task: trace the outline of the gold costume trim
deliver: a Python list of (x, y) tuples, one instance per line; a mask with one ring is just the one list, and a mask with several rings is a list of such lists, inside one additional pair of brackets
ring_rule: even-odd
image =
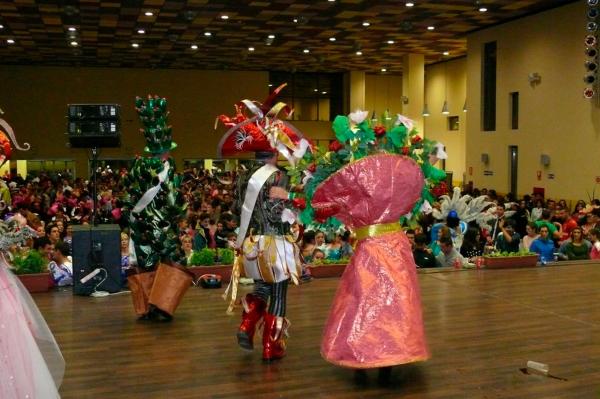
[(397, 221), (392, 223), (382, 224), (377, 224), (360, 227), (355, 230), (356, 238), (359, 241), (367, 238), (379, 236), (385, 234), (401, 231), (402, 229), (401, 225)]

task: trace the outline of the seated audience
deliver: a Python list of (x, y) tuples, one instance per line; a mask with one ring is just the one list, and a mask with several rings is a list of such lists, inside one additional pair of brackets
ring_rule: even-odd
[(73, 269), (70, 257), (69, 246), (63, 242), (58, 242), (54, 247), (52, 260), (49, 264), (48, 267), (52, 275), (55, 285), (60, 286), (66, 286), (73, 285)]
[(429, 268), (436, 267), (437, 265), (435, 256), (433, 256), (431, 248), (427, 248), (427, 236), (423, 233), (415, 235), (414, 242), (413, 256), (417, 268)]
[(571, 230), (571, 237), (570, 241), (566, 243), (565, 252), (568, 260), (581, 260), (590, 259), (590, 249), (588, 245), (584, 242), (581, 228), (577, 227)]
[(592, 246), (590, 253), (590, 259), (600, 259), (600, 229), (595, 228), (595, 229), (590, 230), (589, 235)]
[(454, 248), (452, 238), (445, 236), (439, 239), (440, 253), (436, 257), (437, 262), (440, 266), (445, 267), (461, 267), (467, 263), (461, 254)]
[(521, 245), (520, 247), (521, 249), (526, 251), (530, 251), (530, 247), (532, 242), (539, 237), (538, 233), (537, 232), (536, 226), (534, 222), (530, 222), (529, 224), (528, 222), (526, 229), (527, 235), (525, 235), (521, 241)]
[(496, 250), (502, 252), (519, 252), (520, 236), (514, 229), (514, 220), (509, 220), (503, 219), (499, 221), (498, 226), (500, 233), (497, 237), (495, 243)]
[(530, 251), (538, 254), (538, 258), (540, 262), (544, 263), (548, 262), (553, 261), (554, 257), (554, 244), (553, 240), (549, 238), (549, 231), (548, 226), (542, 225), (538, 230), (539, 238), (535, 239), (532, 243), (530, 247)]
[(460, 254), (465, 258), (471, 260), (475, 258), (483, 255), (483, 248), (481, 244), (481, 236), (479, 228), (470, 226), (464, 236), (463, 243), (460, 249)]
[(325, 253), (323, 250), (316, 248), (313, 252), (311, 258), (313, 263), (318, 263), (325, 259)]

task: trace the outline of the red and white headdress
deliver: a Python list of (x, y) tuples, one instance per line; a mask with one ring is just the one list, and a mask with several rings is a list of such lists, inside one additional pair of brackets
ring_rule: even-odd
[[(24, 147), (19, 146), (12, 128), (4, 119), (0, 118), (0, 166), (2, 166), (6, 161), (10, 159), (11, 153), (12, 153), (11, 142), (7, 136), (8, 135), (14, 144), (15, 148), (22, 151), (26, 151), (30, 149), (30, 145), (28, 143), (24, 143)], [(0, 115), (4, 113), (0, 109)]]
[[(232, 117), (221, 115), (216, 119), (215, 128), (220, 120), (229, 129), (222, 138), (218, 146), (217, 153), (218, 158), (234, 156), (241, 153), (256, 152), (278, 152), (292, 164), (303, 157), (310, 144), (297, 129), (290, 124), (277, 118), (278, 114), (283, 111), (288, 117), (294, 112), (285, 103), (279, 102), (271, 106), (275, 98), (287, 84), (282, 84), (262, 103), (245, 99), (236, 105), (236, 114)], [(249, 118), (245, 113), (246, 109), (253, 115)]]

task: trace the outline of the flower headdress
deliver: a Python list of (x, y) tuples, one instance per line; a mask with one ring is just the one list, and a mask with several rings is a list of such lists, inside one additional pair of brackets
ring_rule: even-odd
[(319, 150), (313, 153), (307, 153), (297, 166), (287, 167), (292, 184), (304, 184), (305, 202), (295, 201), (299, 208), (304, 208), (300, 215), (300, 221), (306, 225), (319, 224), (334, 228), (339, 226), (339, 221), (330, 217), (336, 211), (324, 209), (314, 210), (310, 204), (316, 189), (324, 180), (347, 164), (372, 154), (383, 153), (400, 154), (411, 158), (422, 168), (426, 181), (420, 198), (405, 219), (413, 219), (424, 208), (434, 201), (433, 191), (446, 176), (444, 171), (434, 167), (432, 164), (446, 155), (440, 151), (438, 143), (422, 138), (414, 127), (413, 121), (399, 114), (395, 120), (386, 113), (381, 121), (367, 121), (368, 111), (357, 111), (345, 116), (341, 115), (336, 117), (333, 123), (333, 128), (336, 138), (329, 146), (328, 150)]
[[(11, 140), (17, 150), (26, 151), (30, 149), (29, 143), (24, 143), (24, 146), (22, 147), (17, 143), (16, 137), (12, 128), (4, 119), (0, 118), (0, 167), (8, 160), (9, 160), (12, 152), (11, 144)], [(0, 115), (4, 114), (0, 108)], [(7, 136), (7, 134), (10, 138), (10, 141)]]
[[(263, 103), (246, 99), (235, 105), (236, 113), (232, 118), (226, 115), (220, 115), (215, 122), (215, 129), (219, 121), (229, 128), (220, 141), (217, 151), (220, 158), (250, 152), (278, 152), (283, 156), (293, 165), (303, 156), (310, 144), (296, 128), (278, 118), (279, 112), (284, 112), (286, 116), (290, 116), (294, 111), (283, 102), (279, 102), (272, 106), (273, 102), (278, 94), (287, 84), (283, 84), (276, 89), (271, 94)], [(245, 111), (249, 111), (252, 115), (248, 117)]]

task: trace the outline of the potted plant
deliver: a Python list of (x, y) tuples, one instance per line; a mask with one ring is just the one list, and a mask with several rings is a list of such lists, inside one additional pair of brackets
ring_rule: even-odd
[(331, 277), (340, 277), (343, 273), (350, 259), (348, 258), (343, 258), (335, 260), (327, 259), (321, 259), (313, 261), (313, 263), (306, 266), (311, 276), (316, 278)]
[(47, 267), (47, 261), (37, 250), (29, 250), (28, 252), (21, 254), (16, 254), (13, 260), (14, 270), (15, 273), (29, 292), (45, 292), (49, 290), (50, 286), (50, 274), (45, 270)]
[(484, 263), (486, 268), (495, 269), (510, 268), (533, 267), (537, 265), (538, 257), (537, 253), (527, 252), (495, 252), (484, 256)]
[(220, 248), (214, 249), (208, 248), (204, 248), (198, 251), (194, 251), (189, 259), (188, 264), (189, 269), (197, 278), (205, 274), (217, 274), (221, 276), (223, 282), (230, 282), (232, 268), (235, 258), (234, 250), (227, 248)]

